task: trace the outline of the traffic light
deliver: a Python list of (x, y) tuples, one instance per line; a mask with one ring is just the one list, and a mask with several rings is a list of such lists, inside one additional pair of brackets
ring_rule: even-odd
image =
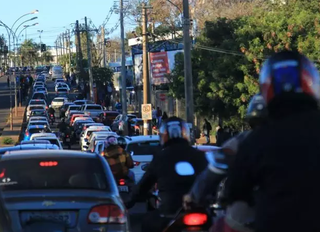
[(46, 51), (46, 44), (41, 44), (41, 52), (42, 52)]

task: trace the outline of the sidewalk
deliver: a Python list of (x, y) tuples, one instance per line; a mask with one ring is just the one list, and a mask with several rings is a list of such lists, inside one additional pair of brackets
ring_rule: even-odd
[[(8, 119), (7, 124), (4, 128), (0, 137), (0, 147), (3, 147), (12, 146), (17, 142), (20, 140), (21, 131), (24, 119), (25, 113), (25, 106), (23, 106), (17, 108), (18, 114), (19, 115), (15, 116), (15, 107), (13, 110), (13, 130), (10, 129), (10, 116)], [(9, 140), (7, 139), (11, 138), (12, 139), (12, 143), (10, 144), (4, 144), (3, 141), (5, 139)]]

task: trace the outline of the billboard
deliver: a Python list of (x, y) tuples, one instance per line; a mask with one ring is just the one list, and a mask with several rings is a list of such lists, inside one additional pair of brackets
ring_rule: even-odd
[(170, 73), (168, 60), (167, 52), (163, 51), (165, 52), (161, 52), (151, 53), (149, 54), (150, 58), (150, 67), (152, 82), (152, 84), (156, 85), (163, 84), (168, 82), (166, 75), (167, 75)]

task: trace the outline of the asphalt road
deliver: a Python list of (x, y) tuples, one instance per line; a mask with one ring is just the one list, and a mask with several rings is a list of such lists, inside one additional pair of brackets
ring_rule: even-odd
[[(10, 107), (10, 90), (8, 86), (7, 85), (7, 78), (8, 77), (4, 76), (0, 78), (0, 135), (1, 133), (1, 132), (5, 126), (8, 119), (9, 119)], [(13, 108), (14, 106), (14, 95), (12, 95), (12, 96)], [(14, 91), (13, 89), (12, 91)]]
[[(146, 213), (146, 204), (144, 203), (137, 203), (133, 208), (129, 210), (130, 219), (131, 231), (134, 232), (140, 232), (141, 230), (141, 222), (145, 213)], [(54, 83), (51, 81), (47, 81), (47, 86), (49, 103), (51, 103), (52, 99), (54, 99), (55, 95), (54, 88)], [(58, 132), (57, 126), (60, 121), (59, 116), (59, 112), (54, 113), (56, 117), (56, 121), (52, 127), (51, 128), (54, 132)], [(80, 150), (80, 146), (77, 142), (76, 144), (72, 145), (71, 149), (74, 150)], [(75, 98), (77, 94), (76, 93), (72, 93), (73, 91), (71, 90), (69, 95), (69, 99), (73, 99)], [(64, 147), (65, 150), (68, 147)]]

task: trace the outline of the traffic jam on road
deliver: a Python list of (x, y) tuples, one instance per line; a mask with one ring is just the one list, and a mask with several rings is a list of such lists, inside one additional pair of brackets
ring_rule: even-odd
[[(3, 197), (10, 215), (14, 219), (20, 222), (13, 225), (14, 231), (27, 230), (35, 231), (41, 222), (59, 231), (79, 231), (71, 229), (77, 227), (84, 231), (94, 231), (98, 227), (104, 231), (140, 231), (140, 219), (136, 217), (142, 217), (146, 210), (157, 206), (148, 197), (147, 204), (143, 201), (128, 212), (124, 203), (129, 197), (134, 186), (140, 181), (153, 158), (153, 155), (161, 150), (159, 135), (139, 135), (144, 121), (135, 114), (128, 114), (125, 119), (120, 112), (110, 110), (89, 100), (77, 98), (77, 91), (60, 75), (49, 74), (42, 72), (35, 75), (34, 83), (26, 109), (26, 119), (23, 138), (19, 143), (11, 147), (0, 148), (1, 159), (0, 163)], [(115, 173), (113, 167), (109, 162), (113, 155), (112, 147), (119, 147), (131, 157), (132, 165), (129, 169), (127, 177), (118, 177)], [(121, 136), (124, 120), (129, 121), (131, 136)], [(151, 196), (157, 196), (158, 190), (156, 186), (150, 189)], [(210, 146), (199, 146), (201, 150), (210, 149)]]

